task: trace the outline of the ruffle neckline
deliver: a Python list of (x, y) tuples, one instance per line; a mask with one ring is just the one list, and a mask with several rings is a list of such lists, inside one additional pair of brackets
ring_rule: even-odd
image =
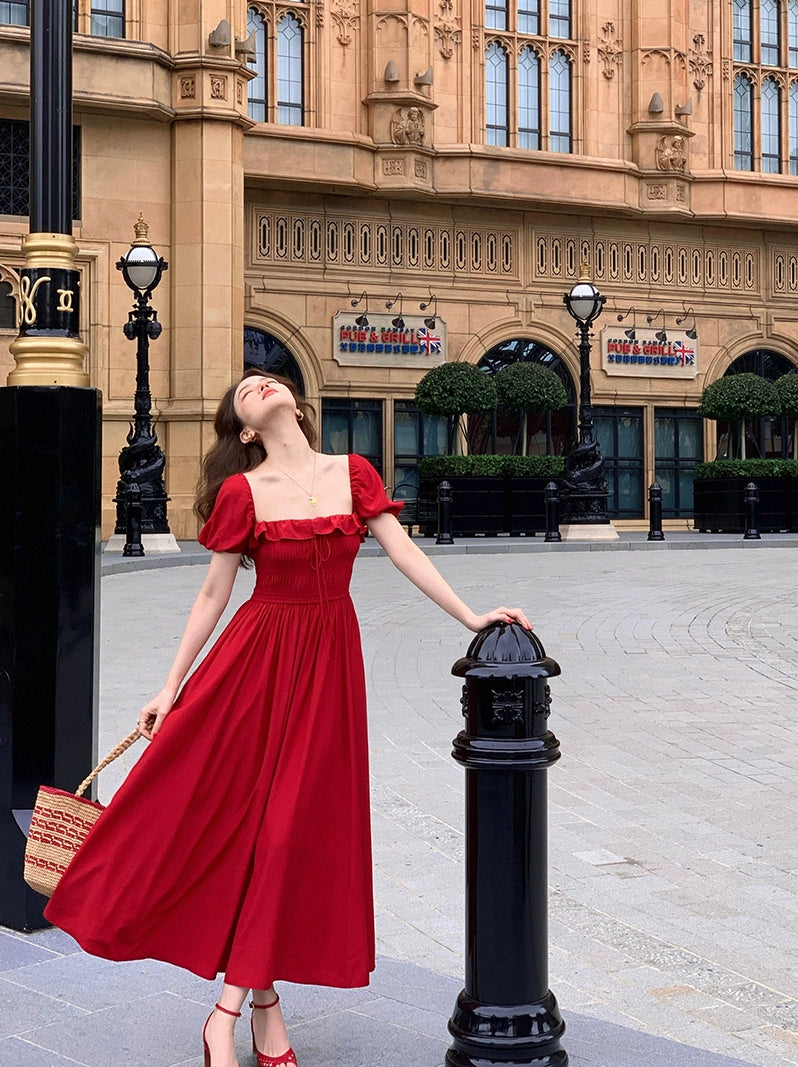
[(280, 520), (260, 520), (255, 522), (253, 530), (253, 541), (263, 539), (269, 541), (292, 540), (308, 540), (315, 537), (339, 532), (346, 535), (357, 534), (363, 541), (367, 528), (355, 513)]

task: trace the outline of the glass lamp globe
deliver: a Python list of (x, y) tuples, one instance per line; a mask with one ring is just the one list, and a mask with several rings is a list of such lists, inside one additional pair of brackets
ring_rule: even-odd
[(160, 272), (160, 257), (150, 245), (133, 245), (121, 259), (123, 275), (130, 288), (142, 292), (149, 290), (155, 282)]

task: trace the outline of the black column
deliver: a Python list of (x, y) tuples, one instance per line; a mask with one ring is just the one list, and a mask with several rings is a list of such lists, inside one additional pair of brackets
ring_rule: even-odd
[(0, 394), (0, 828), (0, 924), (24, 931), (42, 927), (45, 899), (28, 888), (22, 879), (25, 837), (39, 784), (49, 784), (73, 791), (94, 764), (96, 752), (97, 633), (99, 581), (101, 397), (88, 383), (84, 344), (80, 336), (80, 274), (75, 268), (76, 246), (72, 237), (71, 3), (66, 0), (36, 0), (31, 5), (31, 231), (24, 240), (25, 263), (19, 275), (20, 335), (10, 346), (17, 365)]
[(30, 197), (30, 232), (72, 234), (72, 4), (64, 0), (35, 0), (30, 5), (31, 42)]

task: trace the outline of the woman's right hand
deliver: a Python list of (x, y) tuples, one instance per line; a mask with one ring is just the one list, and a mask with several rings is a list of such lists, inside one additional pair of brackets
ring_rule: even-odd
[(159, 731), (165, 719), (170, 712), (174, 703), (176, 694), (172, 691), (165, 688), (141, 709), (137, 722), (137, 727), (140, 734), (151, 741)]

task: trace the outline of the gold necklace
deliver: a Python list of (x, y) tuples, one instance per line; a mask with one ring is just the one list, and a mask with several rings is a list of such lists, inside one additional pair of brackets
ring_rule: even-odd
[(310, 492), (304, 487), (292, 476), (272, 463), (273, 467), (279, 472), (290, 479), (295, 484), (308, 496), (308, 502), (311, 506), (316, 507), (318, 503), (318, 499), (313, 492), (315, 481), (316, 463), (317, 455), (314, 451), (313, 456), (313, 468), (311, 486)]

